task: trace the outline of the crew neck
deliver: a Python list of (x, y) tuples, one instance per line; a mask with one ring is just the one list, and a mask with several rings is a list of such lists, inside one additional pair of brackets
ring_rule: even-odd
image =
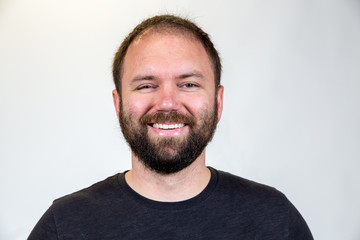
[(141, 195), (135, 191), (126, 183), (125, 176), (126, 171), (118, 175), (118, 182), (120, 186), (120, 190), (124, 192), (131, 200), (135, 200), (139, 204), (146, 207), (154, 209), (167, 210), (181, 210), (190, 208), (195, 206), (209, 197), (215, 189), (217, 185), (218, 181), (218, 171), (211, 167), (208, 167), (211, 173), (210, 181), (204, 189), (197, 195), (189, 199), (181, 201), (171, 202), (165, 202), (153, 200), (145, 197)]

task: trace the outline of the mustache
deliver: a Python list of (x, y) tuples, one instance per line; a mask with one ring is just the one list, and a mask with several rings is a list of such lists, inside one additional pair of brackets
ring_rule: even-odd
[(187, 116), (189, 115), (182, 114), (176, 111), (170, 111), (166, 112), (157, 112), (153, 114), (148, 114), (141, 117), (140, 121), (141, 125), (146, 125), (151, 123), (170, 122), (176, 122), (183, 123), (190, 126), (190, 127), (194, 126), (195, 122), (194, 118), (191, 116)]

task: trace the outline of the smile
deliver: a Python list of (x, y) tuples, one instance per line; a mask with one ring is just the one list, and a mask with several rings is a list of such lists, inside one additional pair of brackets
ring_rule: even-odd
[(156, 124), (152, 124), (152, 128), (153, 127), (157, 129), (164, 129), (168, 130), (181, 128), (185, 126), (186, 125), (182, 123), (178, 124), (162, 124), (154, 123)]

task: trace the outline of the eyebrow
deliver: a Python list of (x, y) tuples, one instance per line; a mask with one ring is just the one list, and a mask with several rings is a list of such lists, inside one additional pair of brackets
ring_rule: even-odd
[(152, 80), (156, 79), (156, 77), (152, 75), (140, 75), (135, 77), (134, 77), (131, 82), (134, 82), (146, 80)]
[(189, 73), (182, 74), (176, 78), (179, 79), (184, 79), (192, 77), (203, 79), (204, 79), (204, 76), (199, 72), (191, 72)]
[[(193, 77), (201, 79), (204, 79), (204, 75), (199, 72), (191, 72), (187, 73), (181, 74), (175, 78), (178, 79), (184, 79), (188, 78)], [(153, 75), (139, 75), (135, 77), (134, 77), (131, 82), (132, 83), (140, 81), (149, 80), (155, 80), (158, 78)]]

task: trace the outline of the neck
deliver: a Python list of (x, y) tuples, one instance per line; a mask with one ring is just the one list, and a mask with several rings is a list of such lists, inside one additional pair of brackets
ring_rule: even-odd
[(176, 173), (170, 174), (160, 174), (144, 166), (134, 154), (132, 154), (132, 169), (126, 173), (125, 178), (127, 183), (134, 191), (147, 198), (158, 201), (169, 202), (183, 201), (191, 198), (195, 196), (205, 189), (210, 179), (210, 172), (205, 163), (205, 149), (200, 156), (188, 167)]

